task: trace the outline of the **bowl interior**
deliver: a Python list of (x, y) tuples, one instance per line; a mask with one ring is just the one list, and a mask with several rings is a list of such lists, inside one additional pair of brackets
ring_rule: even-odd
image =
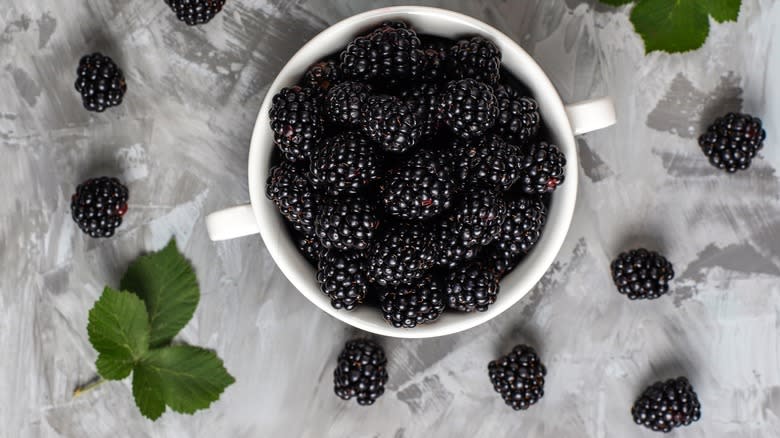
[[(572, 131), (559, 95), (543, 71), (527, 53), (503, 33), (473, 18), (449, 11), (424, 7), (390, 7), (371, 11), (351, 17), (328, 28), (303, 46), (285, 66), (269, 89), (259, 113), (252, 137), (249, 161), (249, 185), (251, 201), (266, 246), (279, 267), (296, 288), (321, 309), (344, 322), (363, 330), (386, 336), (410, 338), (422, 338), (446, 335), (469, 329), (492, 319), (506, 310), (527, 294), (540, 279), (554, 260), (563, 242), (572, 218), (577, 188), (577, 175), (578, 163)], [(548, 219), (543, 235), (536, 247), (515, 270), (502, 280), (498, 300), (485, 312), (470, 313), (446, 312), (435, 322), (410, 329), (396, 328), (384, 321), (380, 312), (372, 307), (362, 306), (351, 312), (335, 310), (330, 304), (329, 298), (320, 291), (314, 268), (298, 251), (287, 230), (284, 220), (275, 207), (265, 196), (265, 184), (275, 147), (269, 125), (268, 113), (273, 96), (284, 87), (294, 85), (309, 66), (330, 54), (334, 48), (343, 47), (356, 36), (385, 20), (404, 20), (420, 33), (455, 39), (466, 36), (481, 35), (493, 41), (502, 51), (504, 68), (525, 84), (539, 104), (542, 117), (553, 142), (560, 146), (567, 158), (566, 181), (552, 197)]]

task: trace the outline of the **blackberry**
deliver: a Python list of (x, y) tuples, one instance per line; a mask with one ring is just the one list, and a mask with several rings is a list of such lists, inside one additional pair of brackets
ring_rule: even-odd
[(347, 132), (325, 140), (320, 149), (315, 152), (310, 165), (312, 181), (319, 189), (332, 195), (349, 194), (357, 194), (382, 175), (380, 166), (382, 158), (376, 148), (365, 137), (353, 132)]
[(319, 257), (322, 250), (319, 238), (313, 233), (309, 234), (305, 233), (294, 232), (293, 234), (298, 250), (303, 254), (306, 259), (315, 264), (319, 261)]
[(433, 267), (436, 254), (434, 242), (429, 229), (422, 223), (404, 223), (400, 222), (390, 224), (383, 229), (367, 252), (369, 280), (383, 287), (404, 284), (411, 284), (421, 277)]
[(431, 138), (437, 133), (441, 124), (440, 99), (439, 87), (435, 84), (425, 83), (406, 90), (401, 93), (401, 98), (411, 109), (415, 115), (420, 125), (420, 136), (424, 138)]
[(339, 125), (357, 127), (361, 122), (365, 106), (372, 91), (371, 86), (366, 84), (348, 81), (337, 85), (331, 88), (327, 94), (325, 106), (329, 122)]
[(375, 231), (378, 227), (380, 222), (372, 204), (362, 197), (348, 197), (324, 201), (315, 222), (316, 232), (324, 248), (333, 248), (339, 250), (365, 250), (369, 245)]
[(541, 360), (534, 349), (526, 345), (516, 345), (509, 354), (489, 363), (488, 368), (489, 377), (496, 392), (500, 393), (506, 404), (516, 410), (525, 410), (539, 401), (544, 395), (545, 378), (547, 371)]
[(289, 88), (285, 88), (273, 97), (272, 104), (269, 115), (275, 143), (287, 161), (293, 161), (308, 160), (311, 156), (321, 138), (324, 131), (324, 122), (321, 110), (321, 99), (313, 89), (296, 86)]
[(437, 215), (450, 207), (454, 189), (450, 175), (449, 170), (435, 153), (429, 150), (422, 150), (413, 155), (400, 166), (387, 172), (379, 186), (380, 191), (386, 212), (393, 216), (406, 220), (421, 220), (430, 218)]
[(485, 264), (486, 268), (494, 272), (499, 279), (502, 278), (516, 268), (523, 258), (525, 254), (514, 254), (507, 250), (499, 249), (497, 243), (493, 243), (480, 252), (480, 256)]
[(337, 62), (333, 60), (324, 60), (314, 64), (305, 72), (303, 82), (306, 86), (315, 89), (322, 93), (328, 92), (333, 87), (341, 82), (342, 76)]
[(525, 198), (506, 200), (507, 210), (507, 218), (502, 224), (500, 233), (495, 242), (496, 249), (503, 251), (512, 256), (518, 256), (528, 253), (536, 244), (540, 238), (547, 219), (547, 208), (539, 199)]
[(317, 277), (321, 290), (330, 297), (332, 306), (337, 309), (351, 310), (364, 301), (367, 291), (367, 282), (365, 276), (366, 261), (360, 252), (343, 252), (330, 249), (322, 252), (318, 263)]
[(701, 416), (701, 406), (697, 395), (689, 381), (684, 377), (657, 382), (646, 388), (634, 404), (631, 410), (635, 423), (656, 431), (667, 433), (680, 426), (687, 426), (699, 420)]
[(120, 105), (127, 88), (125, 79), (122, 71), (111, 58), (98, 52), (84, 56), (80, 59), (76, 77), (75, 88), (80, 94), (84, 108), (90, 111), (102, 112), (107, 108)]
[(446, 62), (449, 78), (457, 80), (471, 78), (491, 86), (496, 84), (499, 79), (501, 60), (501, 52), (494, 43), (480, 36), (469, 39), (459, 41), (448, 50)]
[(493, 127), (498, 116), (498, 103), (494, 93), (490, 86), (472, 79), (449, 82), (441, 99), (441, 108), (443, 120), (447, 123), (454, 134), (465, 139), (479, 138)]
[(282, 162), (281, 164), (271, 169), (266, 185), (266, 196), (276, 205), (280, 212), (292, 225), (295, 230), (308, 234), (314, 234), (314, 221), (318, 206), (319, 197), (307, 176), (306, 172), (302, 169), (289, 162)]
[(371, 140), (381, 145), (384, 150), (396, 153), (402, 153), (416, 146), (422, 134), (423, 125), (411, 107), (397, 97), (389, 96), (373, 96), (368, 99), (363, 116), (364, 131)]
[(373, 404), (384, 392), (388, 376), (386, 369), (387, 360), (383, 349), (372, 341), (359, 339), (347, 342), (344, 349), (338, 357), (338, 364), (334, 372), (334, 390), (336, 395), (345, 400), (355, 397), (359, 405), (367, 406)]
[(564, 182), (566, 161), (565, 155), (561, 152), (557, 146), (543, 142), (539, 142), (530, 145), (521, 158), (521, 166), (520, 177), (518, 181), (519, 186), (522, 191), (528, 194), (541, 194), (553, 192), (556, 188)]
[(669, 289), (668, 282), (672, 280), (674, 276), (673, 266), (666, 258), (655, 252), (641, 248), (622, 253), (612, 262), (611, 267), (613, 280), (619, 292), (632, 300), (639, 299), (655, 299), (667, 293)]
[(507, 191), (519, 177), (521, 154), (518, 147), (507, 143), (503, 140), (496, 136), (488, 136), (466, 148), (467, 156), (465, 162), (469, 163), (469, 182), (485, 186), (498, 191)]
[(387, 290), (382, 293), (379, 299), (384, 318), (394, 326), (398, 328), (413, 328), (417, 325), (435, 321), (445, 309), (444, 290), (441, 280), (429, 273), (414, 285), (402, 285)]
[(362, 82), (379, 81), (396, 81), (414, 79), (419, 75), (423, 60), (423, 53), (419, 48), (421, 44), (419, 39), (414, 31), (409, 29), (390, 26), (382, 26), (367, 35), (358, 37), (348, 45), (340, 55), (340, 66), (345, 76)]
[(761, 120), (746, 114), (730, 113), (717, 119), (699, 139), (699, 145), (713, 166), (731, 173), (747, 169), (750, 165), (758, 150), (762, 149), (766, 134), (762, 126)]
[(439, 83), (444, 81), (446, 77), (445, 70), (445, 52), (432, 48), (425, 48), (422, 53), (422, 64), (419, 79), (424, 82), (433, 83)]
[(103, 177), (87, 179), (76, 187), (76, 191), (71, 198), (71, 214), (73, 219), (82, 231), (94, 238), (111, 237), (122, 222), (122, 218), (128, 209), (128, 190), (117, 178)]
[(446, 285), (446, 290), (448, 307), (462, 312), (487, 311), (488, 307), (495, 302), (499, 291), (499, 279), (496, 273), (479, 261), (472, 261), (451, 270), (447, 276)]
[(514, 89), (506, 85), (502, 85), (495, 88), (495, 93), (498, 103), (498, 116), (495, 127), (496, 133), (510, 142), (521, 144), (535, 136), (539, 129), (541, 120), (538, 103), (533, 98), (522, 96)]
[(483, 139), (479, 138), (471, 140), (467, 140), (459, 138), (447, 139), (445, 143), (440, 149), (442, 157), (449, 165), (453, 178), (453, 182), (460, 188), (464, 188), (471, 172), (479, 163), (478, 153)]
[(502, 226), (507, 216), (506, 204), (500, 196), (486, 188), (478, 188), (466, 193), (456, 202), (447, 219), (450, 223), (448, 227), (452, 234), (453, 240), (463, 242), (466, 247), (489, 245), (499, 234)]
[(457, 233), (458, 228), (456, 223), (445, 220), (437, 224), (433, 233), (436, 250), (436, 264), (450, 268), (457, 266), (460, 262), (470, 260), (474, 258), (480, 253), (482, 246), (476, 244), (473, 240), (463, 239)]
[(225, 3), (225, 0), (165, 0), (166, 4), (174, 11), (178, 19), (191, 26), (203, 24), (207, 23), (221, 11)]

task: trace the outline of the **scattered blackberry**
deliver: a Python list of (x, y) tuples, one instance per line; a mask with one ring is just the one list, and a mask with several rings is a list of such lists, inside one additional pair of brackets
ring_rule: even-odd
[(744, 114), (730, 113), (717, 119), (699, 139), (699, 145), (713, 166), (731, 173), (747, 169), (750, 165), (758, 150), (762, 149), (766, 134), (760, 119)]
[(166, 4), (174, 11), (178, 19), (191, 26), (203, 24), (207, 23), (221, 11), (225, 3), (225, 0), (165, 0)]
[(337, 62), (333, 60), (324, 60), (314, 64), (305, 72), (303, 82), (306, 86), (324, 93), (329, 91), (334, 86), (341, 82), (341, 73)]
[(367, 282), (364, 275), (366, 264), (362, 254), (358, 252), (342, 252), (330, 249), (322, 252), (318, 263), (317, 279), (320, 284), (321, 291), (330, 297), (332, 306), (337, 309), (352, 310), (365, 299), (367, 288)]
[(497, 136), (488, 136), (478, 142), (474, 142), (471, 147), (467, 148), (469, 167), (471, 167), (469, 174), (469, 182), (485, 186), (498, 191), (507, 191), (519, 177), (521, 154), (518, 147), (507, 143)]
[(495, 132), (510, 142), (521, 144), (535, 136), (539, 129), (541, 120), (538, 104), (533, 98), (520, 96), (518, 92), (509, 86), (502, 85), (495, 88), (495, 94), (497, 98), (499, 111), (495, 128)]
[(445, 309), (444, 290), (440, 280), (433, 275), (428, 274), (415, 285), (401, 285), (384, 291), (380, 297), (380, 305), (385, 319), (396, 327), (412, 328), (418, 325), (435, 321)]
[(520, 189), (527, 194), (540, 194), (549, 193), (555, 190), (558, 186), (564, 182), (566, 160), (565, 155), (561, 152), (557, 146), (544, 142), (540, 142), (530, 145), (523, 155), (521, 162), (521, 167), (520, 178), (518, 182)]
[(443, 165), (442, 160), (431, 150), (420, 150), (400, 166), (387, 172), (379, 187), (385, 209), (390, 215), (406, 220), (421, 220), (430, 218), (449, 208), (454, 189), (451, 179), (449, 169)]
[(499, 279), (496, 273), (480, 262), (472, 261), (455, 268), (449, 272), (446, 282), (446, 290), (448, 307), (463, 312), (471, 312), (476, 311), (483, 312), (487, 310), (489, 306), (495, 302), (499, 289)]
[(503, 222), (500, 233), (496, 240), (495, 245), (498, 250), (503, 251), (512, 256), (516, 256), (528, 253), (536, 244), (540, 238), (547, 218), (547, 208), (539, 199), (525, 198), (506, 200), (508, 214), (507, 219)]
[(318, 196), (307, 176), (306, 172), (302, 169), (289, 162), (282, 162), (281, 164), (271, 169), (266, 185), (266, 196), (275, 204), (282, 214), (292, 225), (295, 230), (308, 234), (314, 234), (314, 221), (318, 206)]
[(364, 137), (354, 132), (349, 132), (324, 140), (320, 149), (315, 152), (311, 162), (312, 181), (319, 189), (332, 195), (349, 194), (357, 194), (381, 176), (381, 156), (374, 146)]
[(506, 205), (499, 195), (486, 188), (477, 188), (466, 193), (456, 202), (447, 219), (450, 223), (449, 228), (454, 240), (464, 243), (464, 247), (481, 246), (489, 245), (499, 234), (502, 226), (507, 216)]
[(314, 233), (310, 234), (294, 232), (294, 236), (297, 247), (307, 260), (315, 264), (319, 261), (319, 257), (322, 250), (319, 238)]
[(365, 106), (372, 91), (371, 86), (366, 84), (348, 81), (337, 85), (331, 88), (326, 97), (326, 111), (329, 121), (336, 124), (355, 127), (360, 125)]
[(365, 250), (369, 245), (375, 231), (378, 227), (380, 222), (372, 204), (362, 197), (349, 197), (324, 201), (319, 214), (315, 222), (316, 232), (324, 248), (333, 248), (339, 250)]
[(120, 105), (127, 88), (125, 79), (122, 71), (111, 58), (100, 53), (95, 53), (85, 56), (80, 59), (76, 77), (75, 88), (80, 94), (84, 108), (90, 111), (102, 112), (107, 108)]
[(642, 248), (622, 253), (612, 262), (611, 269), (614, 282), (620, 293), (626, 295), (630, 300), (641, 299), (655, 299), (668, 292), (669, 288), (668, 282), (673, 279), (674, 273), (672, 264), (660, 254)]
[(423, 125), (411, 107), (397, 97), (389, 96), (373, 96), (368, 99), (363, 116), (364, 130), (371, 140), (381, 145), (383, 149), (390, 152), (401, 153), (415, 147), (422, 134)]
[(308, 160), (322, 136), (324, 129), (324, 123), (321, 111), (321, 103), (316, 91), (312, 89), (295, 86), (290, 88), (285, 88), (273, 97), (272, 105), (270, 112), (271, 127), (274, 134), (274, 141), (286, 159), (290, 161)]
[(400, 98), (409, 106), (415, 115), (420, 125), (420, 136), (426, 138), (431, 138), (438, 132), (441, 122), (440, 99), (439, 87), (435, 84), (429, 83), (423, 83), (418, 86), (403, 91)]
[(644, 391), (634, 404), (631, 411), (635, 423), (656, 431), (667, 433), (680, 426), (687, 426), (699, 420), (701, 416), (701, 406), (697, 395), (686, 377), (677, 377), (679, 378), (656, 382)]
[(534, 349), (525, 345), (516, 345), (509, 354), (489, 363), (488, 370), (491, 382), (496, 392), (500, 393), (506, 404), (516, 410), (525, 410), (540, 400), (544, 394), (545, 377), (547, 372), (545, 367)]
[(347, 342), (344, 349), (338, 357), (338, 364), (334, 372), (334, 390), (336, 395), (345, 400), (355, 397), (359, 405), (367, 406), (373, 404), (384, 392), (384, 387), (388, 379), (386, 368), (387, 361), (383, 349), (372, 341), (359, 339)]
[(460, 79), (471, 78), (492, 86), (496, 84), (499, 79), (501, 60), (501, 53), (497, 46), (492, 42), (482, 37), (477, 36), (467, 40), (461, 40), (449, 49), (446, 60), (448, 76), (452, 79), (458, 80)]
[(112, 237), (116, 229), (121, 225), (123, 216), (128, 210), (128, 190), (117, 178), (103, 177), (87, 179), (77, 186), (76, 193), (71, 196), (71, 214), (73, 219), (82, 231), (94, 238), (107, 237)]
[(461, 262), (473, 259), (479, 254), (482, 247), (472, 240), (461, 239), (463, 238), (456, 232), (460, 229), (455, 222), (444, 220), (437, 224), (434, 230), (434, 241), (436, 249), (436, 264), (442, 266), (449, 268), (455, 267)]
[(432, 236), (429, 229), (423, 223), (407, 223), (400, 222), (387, 225), (375, 239), (367, 253), (368, 261), (368, 274), (369, 280), (383, 287), (404, 284), (411, 284), (424, 275), (434, 264), (436, 253)]
[(442, 117), (456, 135), (465, 139), (477, 138), (483, 135), (493, 127), (498, 116), (498, 104), (494, 92), (490, 86), (472, 79), (449, 82), (441, 99)]
[(423, 60), (423, 53), (419, 48), (421, 44), (419, 39), (414, 31), (409, 29), (389, 26), (383, 26), (366, 35), (359, 37), (352, 41), (340, 55), (341, 69), (346, 77), (365, 82), (395, 80), (395, 81), (413, 79), (419, 75)]

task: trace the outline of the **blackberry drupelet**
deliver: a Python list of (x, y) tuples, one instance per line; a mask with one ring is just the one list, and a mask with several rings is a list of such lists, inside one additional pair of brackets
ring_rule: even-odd
[(331, 249), (322, 251), (318, 264), (317, 277), (322, 292), (330, 297), (332, 306), (337, 309), (352, 310), (364, 301), (368, 288), (365, 274), (366, 262), (361, 252), (343, 252)]
[(323, 247), (328, 249), (332, 248), (343, 251), (350, 250), (365, 250), (369, 245), (374, 234), (380, 223), (379, 218), (370, 202), (362, 197), (356, 196), (324, 200), (315, 222), (316, 232)]
[(467, 161), (470, 168), (468, 182), (485, 186), (497, 191), (507, 191), (519, 177), (521, 157), (520, 149), (516, 146), (507, 143), (497, 136), (488, 136), (473, 144), (468, 150)]
[(285, 88), (273, 97), (272, 106), (269, 113), (272, 130), (274, 134), (274, 142), (288, 161), (294, 161), (308, 160), (311, 156), (321, 138), (324, 131), (324, 122), (321, 108), (322, 104), (321, 99), (317, 92), (310, 88), (303, 88), (299, 86)]
[(731, 173), (749, 168), (751, 161), (755, 156), (758, 150), (762, 149), (766, 134), (762, 126), (761, 120), (746, 114), (730, 113), (717, 119), (699, 139), (699, 145), (713, 166)]
[(443, 120), (450, 128), (455, 135), (465, 139), (470, 139), (481, 137), (494, 126), (498, 116), (498, 103), (494, 93), (490, 86), (472, 79), (449, 82), (441, 98), (441, 108)]
[(347, 81), (332, 87), (328, 93), (326, 98), (325, 107), (328, 119), (332, 123), (349, 127), (356, 127), (361, 124), (363, 114), (366, 109), (366, 104), (372, 91), (372, 87), (366, 84), (355, 82)]
[(315, 89), (322, 93), (328, 92), (331, 88), (340, 83), (342, 79), (342, 75), (337, 62), (331, 59), (318, 62), (314, 64), (305, 72), (303, 82), (306, 86)]
[(450, 207), (454, 189), (450, 175), (449, 168), (445, 166), (440, 157), (432, 151), (427, 149), (419, 151), (396, 168), (389, 170), (378, 186), (386, 212), (392, 216), (407, 220), (425, 220), (437, 215)]
[(666, 258), (655, 252), (641, 248), (622, 253), (612, 262), (611, 267), (613, 280), (619, 292), (632, 300), (639, 299), (655, 299), (667, 293), (669, 289), (668, 282), (672, 280), (674, 276), (673, 266)]
[(369, 280), (383, 287), (414, 283), (433, 267), (436, 254), (433, 238), (427, 226), (421, 223), (410, 223), (399, 222), (385, 225), (367, 252), (368, 264), (368, 276)]
[(541, 121), (538, 104), (533, 98), (522, 96), (513, 88), (507, 85), (496, 86), (495, 93), (498, 103), (498, 116), (495, 127), (496, 133), (508, 141), (517, 144), (521, 144), (534, 137), (539, 129)]
[(266, 196), (275, 204), (282, 214), (291, 224), (295, 230), (308, 234), (314, 234), (314, 221), (318, 207), (319, 197), (311, 183), (304, 169), (300, 168), (289, 162), (282, 162), (281, 164), (271, 169), (266, 185)]
[(541, 236), (547, 217), (547, 208), (539, 198), (518, 198), (505, 201), (508, 213), (507, 218), (503, 223), (499, 235), (495, 241), (495, 245), (497, 249), (513, 256), (518, 256), (528, 253), (537, 243)]
[(334, 390), (336, 395), (345, 400), (356, 398), (358, 404), (365, 406), (371, 405), (383, 394), (388, 377), (386, 366), (387, 361), (383, 349), (372, 341), (359, 339), (347, 342), (344, 349), (338, 357), (338, 364), (334, 372)]
[(319, 239), (315, 233), (307, 234), (308, 233), (293, 232), (295, 242), (298, 249), (304, 256), (309, 261), (316, 264), (319, 260), (320, 254), (322, 250), (322, 247)]
[(516, 410), (524, 410), (536, 403), (543, 397), (546, 372), (546, 368), (533, 348), (525, 345), (516, 345), (509, 354), (489, 363), (488, 368), (489, 377), (496, 392), (500, 393), (506, 404)]
[(448, 77), (455, 80), (471, 78), (491, 86), (495, 85), (499, 79), (501, 60), (501, 52), (494, 43), (482, 37), (477, 36), (470, 39), (459, 41), (448, 50), (446, 60)]
[(433, 235), (436, 251), (436, 265), (452, 268), (464, 261), (473, 259), (482, 251), (482, 246), (478, 245), (472, 240), (464, 240), (457, 232), (459, 228), (456, 223), (446, 219), (436, 224)]
[(125, 79), (122, 71), (111, 58), (100, 53), (95, 53), (85, 56), (80, 59), (76, 77), (75, 88), (80, 94), (84, 108), (90, 111), (102, 112), (107, 108), (120, 105), (127, 88)]
[(667, 433), (678, 427), (687, 426), (699, 420), (701, 416), (701, 406), (696, 393), (686, 377), (677, 377), (679, 378), (656, 382), (644, 391), (634, 404), (631, 411), (635, 423), (656, 431)]
[(111, 237), (122, 222), (122, 218), (128, 209), (128, 190), (117, 178), (103, 177), (87, 179), (77, 186), (76, 190), (71, 199), (71, 214), (73, 219), (82, 231), (94, 238)]
[(420, 81), (430, 83), (441, 83), (446, 81), (445, 66), (445, 61), (446, 57), (445, 52), (432, 48), (427, 48), (422, 51), (422, 64), (419, 77)]
[(521, 160), (521, 168), (520, 177), (518, 181), (519, 188), (524, 192), (528, 194), (541, 194), (553, 192), (556, 188), (564, 182), (566, 160), (565, 155), (561, 152), (557, 146), (542, 141), (537, 143), (531, 144), (523, 153)]
[(207, 23), (221, 11), (225, 3), (225, 0), (165, 0), (166, 4), (174, 11), (178, 19), (191, 26), (203, 24)]
[(437, 277), (431, 274), (427, 274), (414, 285), (402, 285), (383, 291), (379, 299), (381, 308), (384, 318), (394, 326), (400, 328), (413, 328), (417, 325), (435, 321), (445, 309), (445, 296), (442, 281)]
[(438, 131), (442, 122), (441, 118), (440, 103), (440, 91), (438, 85), (431, 83), (424, 83), (414, 87), (403, 91), (400, 97), (411, 109), (415, 115), (420, 125), (420, 136), (424, 138), (432, 138)]
[(453, 239), (464, 243), (466, 247), (487, 245), (497, 238), (507, 215), (506, 204), (500, 196), (491, 190), (483, 187), (479, 187), (462, 195), (449, 212), (447, 219), (450, 223), (449, 228), (453, 235)]
[(423, 62), (423, 52), (419, 49), (421, 44), (419, 39), (414, 31), (409, 29), (390, 26), (383, 26), (366, 35), (358, 37), (349, 44), (340, 55), (340, 66), (345, 76), (362, 82), (381, 81), (399, 81), (413, 79), (419, 75)]
[(498, 245), (495, 242), (480, 251), (480, 256), (487, 269), (488, 269), (495, 273), (498, 278), (501, 279), (513, 270), (520, 262), (524, 256), (523, 254), (513, 254), (507, 250), (498, 249)]
[(346, 194), (358, 194), (379, 178), (382, 174), (381, 165), (382, 158), (376, 147), (361, 135), (353, 132), (347, 132), (328, 139), (324, 140), (320, 148), (313, 155), (310, 167), (314, 185), (322, 191), (335, 196)]
[(471, 312), (476, 311), (483, 312), (487, 310), (489, 306), (495, 302), (499, 291), (499, 280), (498, 275), (484, 264), (478, 261), (472, 261), (455, 268), (450, 271), (447, 277), (446, 284), (447, 303), (450, 308), (463, 312)]
[(403, 153), (415, 147), (422, 136), (423, 123), (419, 120), (417, 115), (412, 108), (399, 98), (392, 96), (372, 96), (368, 99), (363, 116), (363, 129), (366, 135), (373, 141), (381, 145), (384, 150), (396, 153)]

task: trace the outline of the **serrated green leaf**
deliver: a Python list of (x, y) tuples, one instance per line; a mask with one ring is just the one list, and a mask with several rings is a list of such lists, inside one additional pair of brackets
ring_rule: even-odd
[[(133, 391), (138, 405), (142, 412), (147, 412), (150, 418), (159, 412), (159, 403), (160, 395), (165, 404), (178, 412), (191, 414), (200, 409), (204, 409), (217, 400), (226, 387), (236, 381), (226, 370), (221, 359), (213, 351), (186, 345), (180, 345), (150, 350), (136, 366)], [(151, 399), (151, 406), (146, 405)]]
[(126, 377), (132, 370), (134, 363), (138, 360), (148, 351), (150, 330), (149, 321), (144, 304), (137, 295), (127, 292), (120, 292), (106, 287), (102, 294), (89, 313), (87, 330), (90, 342), (99, 354), (96, 364), (99, 373), (104, 379), (117, 380)]
[(701, 47), (706, 39), (709, 32), (709, 21), (708, 14), (700, 0), (640, 0), (634, 8), (631, 14), (631, 20), (636, 30), (644, 40), (646, 53), (657, 50), (672, 53), (684, 52)]
[(175, 239), (172, 239), (164, 249), (138, 258), (131, 264), (120, 283), (122, 289), (132, 291), (142, 298), (148, 311), (151, 328), (150, 345), (156, 347), (167, 345), (189, 321), (192, 317), (199, 301), (200, 294), (196, 276), (190, 263), (177, 249)]
[(710, 15), (718, 22), (722, 23), (728, 21), (737, 21), (741, 4), (741, 0), (702, 0), (706, 3), (706, 8)]
[(619, 6), (631, 3), (635, 0), (599, 0), (603, 3), (613, 6)]

